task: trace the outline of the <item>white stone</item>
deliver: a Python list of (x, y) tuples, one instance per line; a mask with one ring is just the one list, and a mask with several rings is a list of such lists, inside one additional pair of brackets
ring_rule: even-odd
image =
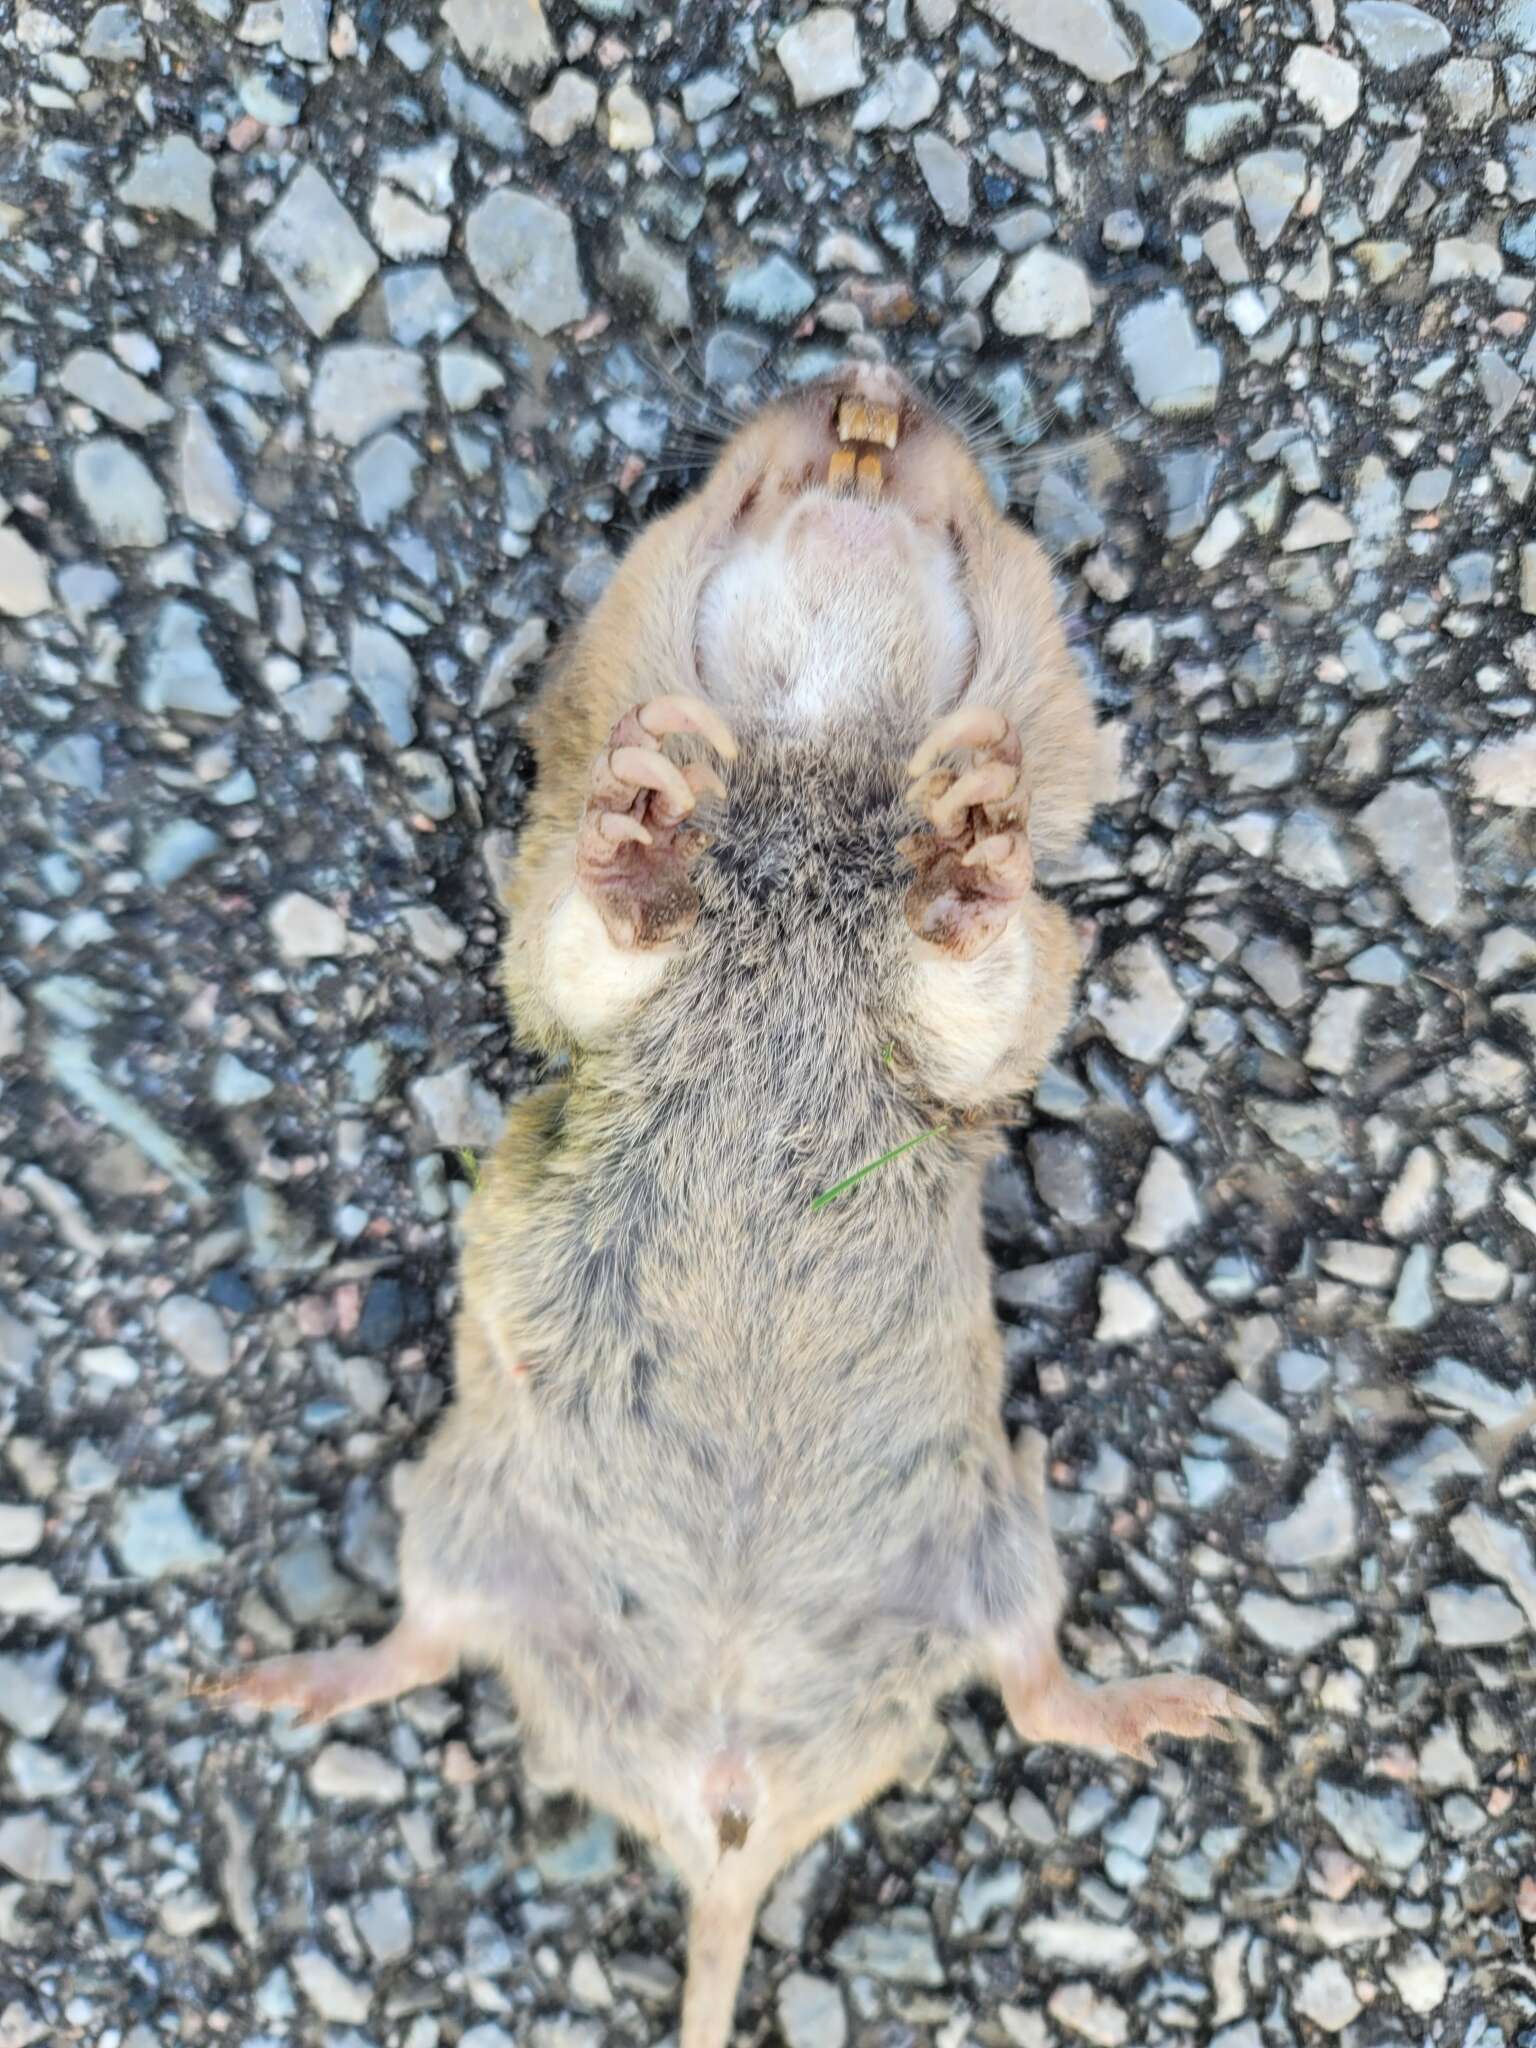
[(1404, 0), (1353, 0), (1343, 9), (1347, 23), (1359, 39), (1368, 63), (1378, 70), (1393, 72), (1413, 67), (1443, 55), (1452, 46), (1449, 29), (1427, 11)]
[(388, 184), (381, 184), (376, 191), (369, 211), (369, 228), (374, 241), (386, 256), (394, 260), (407, 260), (439, 256), (447, 251), (452, 223), (446, 214), (430, 211), (408, 195)]
[(173, 418), (173, 407), (104, 351), (82, 348), (71, 354), (60, 368), (59, 387), (128, 432), (142, 433)]
[(1119, 1269), (1111, 1269), (1101, 1275), (1098, 1292), (1099, 1315), (1095, 1333), (1096, 1341), (1104, 1343), (1133, 1342), (1151, 1335), (1161, 1323), (1161, 1310), (1157, 1301), (1132, 1274)]
[(378, 1806), (396, 1805), (406, 1796), (407, 1784), (405, 1773), (395, 1762), (364, 1746), (342, 1741), (326, 1742), (310, 1766), (309, 1782), (317, 1797)]
[(1190, 554), (1194, 566), (1204, 572), (1216, 567), (1249, 531), (1248, 521), (1235, 505), (1227, 504), (1219, 508)]
[(1290, 1514), (1267, 1525), (1263, 1546), (1267, 1562), (1277, 1570), (1320, 1567), (1335, 1564), (1353, 1555), (1357, 1540), (1355, 1500), (1343, 1452), (1337, 1446), (1303, 1492), (1302, 1499)]
[(213, 1304), (185, 1294), (174, 1294), (161, 1303), (156, 1314), (156, 1326), (161, 1337), (182, 1359), (192, 1371), (205, 1378), (217, 1378), (229, 1369), (232, 1353), (230, 1338), (218, 1310)]
[(1127, 1057), (1149, 1066), (1158, 1062), (1183, 1032), (1189, 1005), (1178, 988), (1161, 949), (1151, 937), (1141, 937), (1122, 948), (1108, 960), (1090, 985), (1088, 1007), (1111, 1041)]
[(523, 73), (541, 74), (555, 61), (556, 49), (545, 19), (541, 0), (446, 0), (442, 15), (470, 64), (501, 76)]
[(1123, 0), (1124, 9), (1138, 20), (1147, 42), (1148, 54), (1154, 64), (1161, 64), (1194, 48), (1202, 40), (1204, 25), (1201, 16), (1181, 0)]
[(11, 1558), (29, 1555), (42, 1540), (45, 1524), (44, 1509), (38, 1504), (0, 1502), (0, 1557)]
[(457, 1149), (486, 1150), (495, 1143), (501, 1131), (501, 1109), (494, 1096), (476, 1080), (468, 1061), (412, 1081), (408, 1090), (411, 1105), (435, 1146)]
[(331, 907), (300, 891), (291, 891), (282, 896), (270, 909), (267, 920), (282, 959), (297, 965), (316, 958), (337, 957), (346, 951), (348, 939), (347, 926), (340, 914)]
[(465, 227), (465, 248), (479, 282), (513, 318), (543, 337), (584, 317), (589, 305), (581, 280), (574, 229), (568, 214), (537, 195), (506, 189), (494, 192), (470, 212)]
[(548, 90), (530, 109), (529, 126), (535, 135), (551, 147), (563, 147), (580, 130), (591, 126), (595, 118), (599, 96), (597, 84), (582, 73), (568, 68), (559, 72)]
[(1090, 327), (1093, 316), (1087, 274), (1076, 261), (1041, 244), (1019, 259), (993, 302), (993, 319), (1002, 332), (1016, 336), (1042, 336), (1049, 339), (1065, 339)]
[(1018, 1930), (1023, 1941), (1041, 1963), (1059, 1963), (1109, 1976), (1126, 1975), (1141, 1968), (1148, 1957), (1145, 1943), (1132, 1927), (1100, 1921), (1082, 1913), (1061, 1911), (1051, 1915), (1038, 1915), (1025, 1922)]
[(1291, 1427), (1286, 1418), (1236, 1379), (1228, 1383), (1204, 1411), (1204, 1419), (1208, 1425), (1224, 1434), (1236, 1437), (1267, 1459), (1278, 1462), (1288, 1457), (1291, 1446)]
[(114, 437), (99, 437), (76, 448), (71, 458), (71, 473), (76, 492), (104, 547), (149, 548), (163, 545), (168, 533), (166, 500), (160, 486), (140, 457)]
[(1529, 1623), (1536, 1628), (1536, 1564), (1529, 1541), (1522, 1532), (1477, 1503), (1464, 1508), (1450, 1523), (1450, 1533), (1460, 1549), (1475, 1565), (1503, 1584), (1514, 1597)]
[(607, 138), (610, 148), (621, 153), (634, 153), (650, 148), (655, 140), (654, 122), (648, 106), (630, 82), (622, 81), (610, 91), (607, 102)]
[(79, 1599), (62, 1591), (51, 1572), (42, 1566), (18, 1564), (0, 1565), (0, 1617), (14, 1617), (43, 1622), (63, 1619), (77, 1612)]
[(1354, 1624), (1357, 1612), (1351, 1602), (1339, 1600), (1313, 1604), (1297, 1603), (1281, 1595), (1251, 1589), (1243, 1594), (1237, 1605), (1238, 1620), (1251, 1635), (1268, 1648), (1291, 1657), (1307, 1657)]
[(1066, 2030), (1093, 2044), (1095, 2048), (1122, 2048), (1129, 2037), (1129, 2019), (1124, 2009), (1116, 2000), (1100, 1992), (1089, 1982), (1079, 1981), (1060, 1986), (1050, 1997), (1047, 2008), (1050, 2017)]
[(1358, 67), (1344, 59), (1313, 45), (1298, 45), (1293, 52), (1284, 72), (1285, 82), (1303, 104), (1316, 114), (1327, 129), (1336, 129), (1352, 118), (1359, 106), (1361, 83)]
[(1219, 347), (1202, 342), (1183, 294), (1171, 287), (1123, 313), (1115, 329), (1116, 345), (1138, 399), (1157, 417), (1177, 418), (1210, 412), (1217, 402), (1224, 368)]
[(833, 1982), (796, 1969), (779, 1984), (776, 2000), (780, 2026), (787, 2048), (844, 2048), (848, 2035), (847, 2016), (840, 1988)]
[(1294, 1996), (1295, 2008), (1328, 2033), (1339, 2033), (1357, 2017), (1363, 2008), (1347, 1970), (1336, 1958), (1328, 1957), (1313, 1964), (1299, 1979)]
[(251, 240), (251, 249), (269, 269), (295, 309), (313, 334), (322, 338), (363, 293), (379, 267), (379, 258), (323, 175), (309, 162), (300, 168)]
[(1283, 551), (1293, 552), (1346, 543), (1354, 538), (1355, 527), (1342, 508), (1320, 497), (1312, 497), (1303, 501), (1294, 514), (1281, 543)]
[(331, 1958), (316, 1946), (306, 1945), (293, 1953), (290, 1965), (306, 1999), (322, 2019), (342, 2025), (360, 2026), (368, 2017), (372, 1998), (367, 1987), (347, 1976)]
[(1152, 1151), (1138, 1190), (1134, 1215), (1125, 1240), (1134, 1247), (1153, 1254), (1171, 1250), (1201, 1223), (1203, 1208), (1184, 1163), (1169, 1149), (1159, 1146)]
[(330, 347), (323, 355), (310, 392), (311, 421), (316, 438), (354, 447), (408, 414), (426, 411), (428, 404), (423, 361), (415, 351), (368, 343), (348, 343)]
[(1432, 785), (1410, 780), (1390, 781), (1358, 816), (1357, 824), (1404, 895), (1411, 912), (1429, 927), (1438, 928), (1454, 921), (1460, 910), (1461, 882), (1450, 814), (1442, 796)]
[(1436, 2010), (1443, 2002), (1449, 1983), (1449, 1970), (1425, 1941), (1419, 1940), (1413, 1943), (1401, 1957), (1387, 1965), (1387, 1975), (1405, 2004), (1414, 2013), (1424, 2015)]
[(1267, 251), (1278, 242), (1291, 216), (1307, 189), (1309, 167), (1303, 151), (1275, 149), (1256, 152), (1242, 159), (1236, 167), (1235, 178), (1258, 248)]
[(1446, 1648), (1479, 1648), (1500, 1646), (1526, 1634), (1528, 1627), (1520, 1609), (1501, 1588), (1490, 1585), (1448, 1584), (1428, 1589), (1425, 1596), (1430, 1622), (1439, 1643)]
[(1442, 1253), (1439, 1272), (1439, 1286), (1448, 1298), (1459, 1302), (1486, 1304), (1501, 1300), (1509, 1290), (1511, 1275), (1507, 1265), (1468, 1240), (1449, 1244)]
[(1325, 993), (1314, 1014), (1304, 1060), (1313, 1069), (1341, 1076), (1349, 1074), (1354, 1068), (1367, 1015), (1375, 999), (1370, 988), (1334, 988)]
[(187, 517), (206, 530), (221, 534), (230, 532), (239, 521), (244, 503), (239, 476), (202, 406), (189, 401), (176, 442), (176, 483), (182, 508)]
[(214, 163), (188, 135), (178, 134), (142, 146), (129, 176), (118, 186), (118, 197), (126, 204), (151, 213), (173, 213), (205, 232), (214, 233), (218, 222), (212, 198)]
[(790, 82), (797, 107), (812, 106), (862, 86), (865, 76), (860, 50), (856, 15), (843, 7), (819, 7), (783, 31), (775, 52)]
[(1528, 810), (1536, 807), (1536, 726), (1531, 726), (1509, 738), (1485, 743), (1474, 752), (1469, 763), (1473, 794), (1479, 799), (1504, 808)]
[(15, 529), (7, 525), (0, 525), (0, 614), (15, 618), (31, 617), (49, 609), (53, 604), (47, 562)]
[(979, 0), (982, 8), (1012, 34), (1077, 70), (1096, 83), (1110, 83), (1136, 68), (1137, 56), (1106, 0)]

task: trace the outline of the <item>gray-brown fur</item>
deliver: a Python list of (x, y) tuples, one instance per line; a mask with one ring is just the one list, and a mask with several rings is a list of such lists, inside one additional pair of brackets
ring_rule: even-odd
[[(1063, 1671), (1053, 1645), (1062, 1589), (1038, 1478), (1012, 1455), (1001, 1424), (1002, 1358), (982, 1240), (979, 1186), (999, 1115), (1037, 1075), (1066, 1016), (1076, 955), (1066, 918), (1031, 887), (1032, 853), (1070, 845), (1095, 786), (1092, 721), (1033, 549), (995, 515), (965, 450), (908, 399), (889, 489), (917, 523), (949, 519), (964, 537), (961, 578), (972, 659), (924, 663), (920, 625), (901, 631), (903, 594), (854, 552), (845, 619), (821, 564), (784, 601), (802, 607), (786, 646), (845, 631), (850, 701), (785, 712), (770, 632), (750, 635), (766, 666), (716, 674), (694, 643), (702, 594), (750, 520), (772, 538), (826, 462), (828, 401), (813, 391), (737, 437), (703, 492), (643, 539), (564, 661), (535, 724), (542, 780), (512, 896), (507, 983), (520, 1029), (571, 1058), (570, 1074), (516, 1105), (466, 1214), (456, 1402), (412, 1477), (402, 1554), (404, 1619), (381, 1646), (260, 1666), (232, 1683), (237, 1698), (326, 1715), (476, 1660), (502, 1670), (542, 1777), (565, 1781), (660, 1845), (695, 1897), (683, 2048), (720, 2048), (758, 1898), (789, 1855), (894, 1778), (922, 1747), (940, 1695), (977, 1675), (996, 1678), (1026, 1733), (1139, 1748), (1159, 1726), (1200, 1733), (1241, 1705), (1209, 1682), (1175, 1679), (1088, 1691)], [(652, 849), (687, 879), (662, 945), (621, 904), (595, 919), (585, 900), (652, 857), (641, 840), (592, 837), (615, 795), (609, 734), (630, 711), (685, 686), (730, 725), (736, 754), (678, 827), (664, 794), (635, 790), (633, 817), (665, 820)], [(1020, 786), (966, 824), (955, 847), (996, 846), (985, 931), (929, 941), (911, 835), (965, 768), (943, 769), (920, 802), (909, 791), (908, 760), (958, 692), (1003, 714)], [(926, 1132), (926, 1141), (820, 1210), (812, 1198), (861, 1165)], [(671, 760), (703, 764), (712, 749), (665, 726)], [(884, 653), (860, 660), (861, 604)]]

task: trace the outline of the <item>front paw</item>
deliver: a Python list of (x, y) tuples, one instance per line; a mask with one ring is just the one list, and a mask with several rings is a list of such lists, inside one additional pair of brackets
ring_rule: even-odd
[(698, 735), (726, 760), (735, 758), (735, 742), (720, 716), (695, 697), (676, 695), (654, 699), (629, 711), (618, 722), (594, 765), (577, 846), (577, 878), (615, 944), (628, 949), (654, 947), (688, 930), (697, 914), (698, 898), (687, 870), (704, 843), (698, 832), (686, 828), (701, 795), (725, 796), (719, 777), (703, 762), (678, 767), (660, 749), (666, 734)]
[[(913, 756), (908, 771), (914, 782), (908, 796), (923, 816), (924, 826), (901, 843), (916, 872), (905, 903), (908, 923), (919, 937), (963, 960), (977, 957), (995, 942), (1032, 886), (1034, 873), (1027, 833), (1029, 801), (1022, 773), (1022, 749), (1017, 731), (999, 710), (968, 706), (943, 719)], [(939, 765), (947, 754), (968, 757), (960, 768)]]

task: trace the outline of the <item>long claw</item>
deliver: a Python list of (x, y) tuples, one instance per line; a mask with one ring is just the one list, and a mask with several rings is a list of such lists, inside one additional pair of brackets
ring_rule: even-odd
[(627, 783), (652, 790), (667, 799), (676, 817), (684, 816), (694, 808), (695, 796), (681, 770), (663, 755), (638, 746), (625, 746), (614, 750), (610, 757), (612, 773)]
[(737, 758), (738, 748), (731, 731), (717, 712), (697, 697), (685, 694), (671, 694), (650, 700), (638, 709), (638, 721), (649, 734), (658, 738), (670, 733), (694, 734), (703, 738), (727, 761)]
[(1018, 780), (1017, 770), (1005, 761), (989, 761), (959, 777), (931, 806), (930, 817), (936, 829), (945, 834), (954, 833), (968, 811), (1001, 801), (1013, 792)]
[(653, 836), (639, 820), (626, 813), (604, 812), (598, 815), (596, 822), (598, 830), (603, 837), (616, 844), (630, 841), (646, 845), (653, 845)]
[(1011, 834), (1004, 833), (988, 837), (976, 843), (961, 859), (962, 867), (991, 866), (1000, 866), (1011, 854), (1014, 842)]
[(683, 768), (682, 772), (696, 798), (707, 795), (722, 800), (726, 799), (728, 793), (722, 780), (705, 763), (690, 763)]
[(1240, 1695), (1229, 1691), (1227, 1702), (1222, 1710), (1226, 1716), (1259, 1728), (1270, 1728), (1273, 1724), (1273, 1717), (1268, 1711), (1255, 1705)]
[(939, 722), (915, 752), (908, 765), (908, 776), (915, 779), (928, 771), (947, 753), (957, 749), (996, 745), (1003, 741), (1009, 730), (1008, 721), (1001, 712), (991, 707), (965, 706), (953, 712)]

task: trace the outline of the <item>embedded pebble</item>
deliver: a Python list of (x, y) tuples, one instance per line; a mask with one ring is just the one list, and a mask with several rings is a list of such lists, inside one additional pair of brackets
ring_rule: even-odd
[(334, 957), (345, 951), (348, 938), (346, 922), (337, 911), (300, 891), (290, 891), (273, 904), (267, 921), (281, 957), (291, 963), (302, 963), (312, 959)]
[(1004, 333), (1019, 336), (1040, 336), (1057, 341), (1088, 328), (1093, 314), (1086, 273), (1075, 261), (1043, 246), (1030, 251), (1015, 264), (994, 303), (993, 318)]
[(77, 448), (71, 460), (71, 476), (84, 511), (93, 524), (98, 541), (106, 547), (145, 549), (160, 546), (168, 536), (167, 500), (157, 481), (143, 460), (118, 439), (101, 436)]
[(395, 1763), (366, 1747), (343, 1741), (329, 1741), (320, 1749), (308, 1772), (310, 1787), (319, 1798), (378, 1806), (397, 1805), (407, 1792), (405, 1773)]
[(504, 190), (492, 193), (468, 215), (465, 225), (465, 248), (477, 279), (510, 317), (541, 337), (583, 318), (589, 301), (581, 281), (574, 228), (570, 217), (555, 205), (532, 193)]
[(15, 529), (0, 525), (0, 613), (13, 618), (27, 618), (49, 609), (52, 601), (47, 561)]
[(1296, 47), (1287, 64), (1284, 75), (1285, 82), (1305, 107), (1317, 115), (1327, 129), (1338, 129), (1354, 117), (1359, 105), (1361, 84), (1359, 69), (1346, 59), (1317, 46), (1303, 44)]
[(797, 107), (809, 107), (856, 89), (864, 83), (856, 15), (849, 9), (832, 6), (817, 6), (782, 33), (774, 52), (788, 77)]
[(1370, 842), (1386, 870), (1399, 885), (1414, 915), (1433, 929), (1453, 921), (1462, 903), (1460, 873), (1450, 814), (1440, 793), (1427, 783), (1400, 779), (1389, 783), (1358, 815), (1358, 827)]
[(1205, 413), (1213, 409), (1222, 384), (1223, 364), (1219, 347), (1201, 341), (1184, 297), (1171, 288), (1123, 313), (1115, 332), (1116, 346), (1137, 398), (1154, 416), (1174, 418)]
[(1106, 0), (981, 0), (984, 10), (1004, 28), (1029, 45), (1055, 57), (1097, 83), (1111, 83), (1135, 67), (1135, 52)]
[(224, 1554), (221, 1547), (210, 1540), (193, 1517), (178, 1487), (130, 1489), (119, 1496), (111, 1524), (111, 1542), (125, 1571), (134, 1577), (151, 1580), (195, 1574), (219, 1563)]
[(274, 276), (295, 311), (314, 335), (324, 337), (364, 292), (379, 267), (378, 256), (324, 176), (310, 163), (300, 168), (251, 240), (251, 248)]
[(1275, 1569), (1319, 1568), (1334, 1565), (1353, 1555), (1357, 1545), (1357, 1513), (1353, 1489), (1341, 1452), (1336, 1448), (1306, 1487), (1294, 1511), (1265, 1528), (1264, 1556)]
[(776, 1996), (777, 2018), (788, 2048), (844, 2048), (848, 2038), (847, 2012), (836, 1984), (803, 1971), (791, 1971), (779, 1985)]
[(192, 1372), (204, 1378), (219, 1378), (228, 1370), (232, 1355), (230, 1338), (218, 1311), (212, 1304), (187, 1295), (174, 1295), (163, 1302), (157, 1311), (156, 1326), (161, 1336), (180, 1357)]
[(123, 429), (138, 434), (174, 417), (174, 408), (103, 350), (81, 349), (71, 354), (59, 369), (59, 387)]
[(218, 225), (212, 194), (214, 163), (187, 135), (174, 135), (142, 147), (130, 172), (117, 189), (118, 197), (127, 205), (153, 213), (168, 212), (211, 235)]

